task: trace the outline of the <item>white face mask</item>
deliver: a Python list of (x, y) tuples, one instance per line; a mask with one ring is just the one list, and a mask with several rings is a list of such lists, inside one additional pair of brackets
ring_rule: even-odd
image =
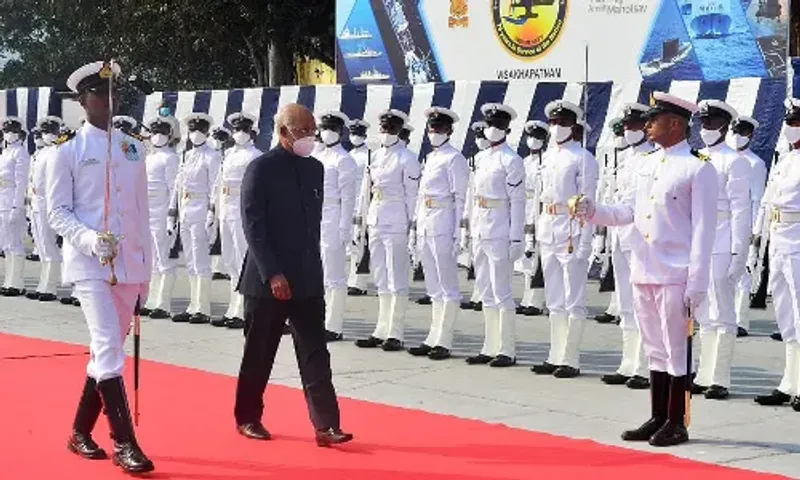
[(221, 146), (220, 142), (216, 139), (212, 137), (213, 138), (211, 138), (207, 140), (207, 144), (214, 150), (220, 150)]
[(155, 134), (150, 137), (151, 144), (155, 147), (158, 148), (165, 146), (168, 143), (169, 139), (168, 135), (160, 134)]
[(729, 133), (726, 139), (726, 143), (732, 148), (737, 150), (746, 148), (745, 147), (749, 144), (750, 140), (749, 138), (741, 135)]
[(489, 127), (484, 130), (484, 134), (488, 140), (493, 143), (499, 142), (504, 139), (506, 135), (505, 131), (495, 127)]
[(629, 145), (635, 145), (639, 143), (644, 139), (645, 135), (644, 131), (640, 130), (624, 130), (624, 137)]
[(15, 133), (5, 133), (4, 131), (4, 135), (3, 137), (6, 142), (6, 143), (10, 144), (14, 143), (19, 140), (19, 134)]
[(549, 128), (550, 134), (556, 141), (558, 143), (563, 143), (567, 141), (572, 135), (572, 127), (563, 126), (559, 125), (551, 125)]
[(625, 148), (629, 145), (623, 135), (622, 137), (615, 137), (614, 142), (616, 148), (621, 149)]
[(233, 138), (236, 144), (242, 146), (240, 145), (245, 145), (251, 141), (251, 137), (249, 132), (238, 131), (233, 134)]
[(542, 149), (544, 142), (542, 139), (538, 139), (533, 137), (528, 137), (526, 141), (528, 148), (532, 151), (538, 151)]
[(790, 126), (786, 125), (784, 132), (784, 136), (786, 139), (792, 146), (800, 140), (800, 127)]
[(477, 138), (476, 140), (476, 144), (479, 149), (482, 150), (489, 148), (490, 144), (490, 143), (487, 139), (483, 138)]
[(320, 138), (324, 144), (330, 146), (335, 144), (339, 142), (340, 138), (339, 134), (330, 130), (322, 130), (320, 133)]
[(206, 142), (207, 138), (205, 134), (200, 131), (193, 131), (189, 133), (189, 138), (192, 144), (196, 146), (201, 145)]
[(316, 138), (312, 135), (295, 140), (295, 141), (292, 147), (294, 153), (299, 156), (304, 157), (308, 157), (314, 152), (316, 144)]
[(430, 142), (433, 147), (436, 148), (440, 147), (448, 141), (449, 137), (447, 134), (437, 133), (429, 133), (428, 136)]
[(36, 138), (34, 141), (35, 146), (38, 148), (44, 147), (45, 143), (43, 139), (44, 138)]
[(365, 137), (357, 136), (350, 136), (350, 141), (354, 147), (359, 147), (365, 143)]
[(706, 146), (714, 145), (719, 141), (722, 136), (721, 132), (718, 130), (712, 130), (703, 128), (700, 132), (701, 139)]
[(394, 134), (385, 133), (381, 133), (380, 137), (381, 145), (387, 147), (391, 146), (398, 142), (399, 137)]
[[(45, 145), (53, 145), (56, 141), (58, 137), (57, 135), (50, 133), (46, 133), (42, 135), (41, 140)], [(39, 146), (38, 142), (36, 146)]]

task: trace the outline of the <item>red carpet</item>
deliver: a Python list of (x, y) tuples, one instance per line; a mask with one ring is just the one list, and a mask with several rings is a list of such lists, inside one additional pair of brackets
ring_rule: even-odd
[[(263, 479), (440, 479), (447, 480), (612, 478), (617, 480), (634, 479), (718, 478), (728, 480), (778, 477), (683, 460), (664, 454), (651, 454), (467, 420), (342, 398), (343, 425), (356, 435), (356, 441), (336, 449), (316, 448), (301, 391), (283, 387), (270, 387), (267, 393), (268, 410), (265, 423), (275, 438), (270, 443), (246, 440), (235, 432), (232, 409), (235, 378), (152, 362), (142, 363), (141, 414), (138, 432), (141, 445), (157, 466), (150, 478), (213, 480)], [(2, 388), (0, 415), (0, 478), (11, 480), (65, 479), (102, 480), (126, 477), (108, 461), (86, 461), (68, 452), (65, 445), (84, 376), (87, 348), (77, 346), (0, 334), (0, 384)], [(111, 449), (106, 421), (101, 416), (94, 437), (104, 448)]]

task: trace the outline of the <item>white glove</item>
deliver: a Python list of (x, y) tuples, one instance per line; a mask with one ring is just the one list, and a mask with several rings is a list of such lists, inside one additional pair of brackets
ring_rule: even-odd
[(462, 250), (461, 247), (459, 238), (454, 237), (451, 249), (451, 256), (457, 259)]
[(694, 311), (704, 302), (707, 296), (707, 292), (699, 292), (687, 290), (684, 295), (684, 305), (690, 308)]
[(583, 196), (577, 202), (575, 212), (576, 217), (580, 220), (586, 220), (591, 219), (594, 215), (596, 211), (596, 206), (593, 200), (587, 196)]
[(103, 258), (108, 259), (115, 257), (117, 252), (117, 241), (103, 236), (98, 232), (93, 232), (95, 233), (92, 245), (92, 252), (94, 256), (103, 259)]
[(592, 245), (582, 242), (578, 246), (575, 255), (577, 259), (582, 260), (588, 260), (592, 254)]
[(727, 276), (730, 282), (734, 283), (738, 281), (741, 277), (744, 274), (748, 258), (748, 257), (742, 254), (733, 254), (730, 262), (728, 271)]
[(535, 248), (535, 240), (533, 234), (526, 234), (525, 239), (525, 258), (532, 258), (535, 254), (536, 249)]
[(462, 227), (461, 230), (460, 240), (461, 250), (464, 251), (468, 251), (469, 247), (469, 235), (468, 231), (466, 227)]
[(509, 248), (509, 259), (513, 262), (515, 262), (523, 256), (525, 251), (525, 246), (523, 242), (519, 240), (511, 240)]
[(177, 229), (177, 218), (172, 216), (168, 216), (167, 219), (167, 232), (168, 236), (170, 236), (174, 235), (174, 234)]
[(759, 249), (754, 245), (750, 245), (748, 253), (746, 268), (750, 273), (754, 273), (756, 266), (758, 262), (759, 254)]
[(205, 227), (208, 238), (212, 238), (216, 232), (215, 225), (216, 218), (213, 212), (209, 211), (206, 218)]
[(605, 247), (605, 243), (606, 237), (602, 235), (596, 235), (592, 242), (592, 250), (591, 254), (596, 257), (600, 257), (602, 254)]

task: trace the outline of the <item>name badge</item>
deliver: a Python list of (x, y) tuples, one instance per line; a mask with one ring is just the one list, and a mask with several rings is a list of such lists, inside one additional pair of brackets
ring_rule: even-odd
[(135, 162), (140, 160), (140, 156), (135, 144), (131, 143), (127, 141), (123, 141), (121, 144), (121, 148), (127, 160)]
[(99, 160), (95, 158), (85, 158), (87, 159), (83, 159), (79, 162), (79, 166), (81, 167), (93, 165), (96, 165), (100, 163), (100, 160)]

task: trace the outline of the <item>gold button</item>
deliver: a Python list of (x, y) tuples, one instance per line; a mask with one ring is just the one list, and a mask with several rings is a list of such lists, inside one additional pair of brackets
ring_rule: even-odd
[(650, 236), (649, 233), (647, 234), (645, 234), (645, 240), (649, 240)]
[(650, 200), (654, 200), (654, 195), (651, 195), (650, 198)]
[(649, 214), (645, 217), (648, 219), (651, 219), (651, 214)]
[(665, 162), (665, 158), (662, 158), (661, 161), (661, 163), (664, 163)]

